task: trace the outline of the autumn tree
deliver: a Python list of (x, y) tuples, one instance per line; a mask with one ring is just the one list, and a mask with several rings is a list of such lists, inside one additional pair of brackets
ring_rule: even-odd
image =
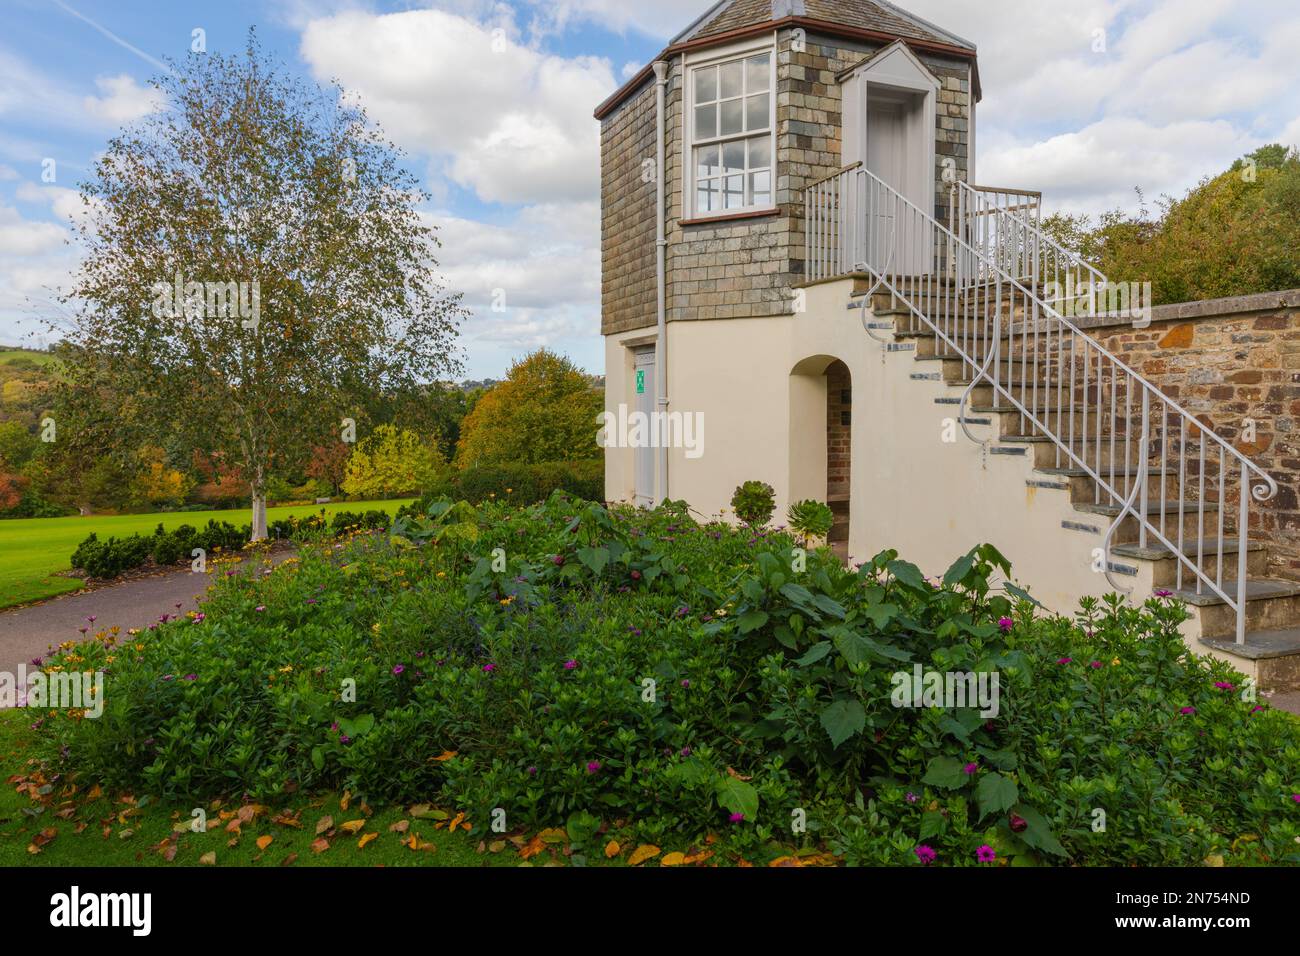
[(390, 425), (382, 425), (360, 443), (349, 459), (342, 487), (349, 496), (380, 497), (422, 492), (427, 489), (438, 476), (444, 465), (435, 447), (413, 432)]
[(77, 308), (68, 376), (71, 389), (94, 390), (107, 384), (128, 398), (121, 405), (131, 427), (114, 434), (157, 446), (179, 437), (185, 447), (237, 466), (251, 488), (254, 539), (266, 536), (266, 494), (271, 477), (299, 473), (313, 445), (336, 439), (339, 427), (373, 391), (412, 391), (457, 370), (450, 348), (463, 310), (434, 278), (436, 236), (420, 219), (416, 204), (429, 198), (400, 164), (400, 154), (351, 97), (295, 79), (264, 55), (251, 31), (246, 50), (238, 56), (194, 53), (152, 82), (165, 96), (165, 108), (112, 138), (82, 191), (88, 214), (76, 224), (87, 255), (68, 302)]
[(596, 441), (598, 415), (603, 408), (603, 396), (584, 372), (566, 358), (542, 348), (513, 364), (506, 379), (483, 394), (462, 423), (456, 461), (461, 466), (509, 462), (530, 464), (534, 463), (594, 459), (601, 456)]

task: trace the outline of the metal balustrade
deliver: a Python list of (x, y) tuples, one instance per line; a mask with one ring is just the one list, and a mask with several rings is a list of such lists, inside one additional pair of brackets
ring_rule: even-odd
[[(966, 410), (978, 390), (991, 410), (1018, 415), (1020, 433), (1000, 440), (1051, 444), (1035, 462), (1090, 479), (1095, 503), (1114, 513), (1103, 542), (1105, 574), (1116, 590), (1111, 553), (1122, 527), (1135, 531), (1137, 548), (1163, 548), (1175, 562), (1174, 591), (1194, 586), (1196, 594), (1214, 593), (1236, 613), (1236, 643), (1245, 643), (1251, 505), (1273, 499), (1279, 488), (1271, 476), (1082, 330), (1065, 313), (1069, 290), (1109, 286), (1101, 273), (1042, 232), (1038, 193), (954, 186), (948, 227), (869, 171), (858, 166), (813, 184), (805, 190), (805, 273), (810, 281), (864, 273), (875, 281), (862, 307), (869, 308), (873, 295), (888, 293), (911, 320), (898, 331), (934, 334), (936, 356), (951, 358), (966, 386), (958, 421), (971, 439)], [(1225, 574), (1234, 547), (1236, 551), (1235, 580)], [(1228, 526), (1227, 513), (1236, 509), (1235, 529)]]

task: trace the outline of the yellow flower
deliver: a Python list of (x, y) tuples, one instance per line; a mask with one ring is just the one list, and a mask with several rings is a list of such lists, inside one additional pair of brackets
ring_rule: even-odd
[(1120, 658), (1116, 657), (1111, 661), (1111, 666), (1117, 666), (1121, 663)]
[(286, 665), (279, 669), (279, 673), (290, 673), (294, 670), (292, 665)]
[(511, 604), (515, 600), (514, 596), (510, 596), (510, 597), (503, 599), (499, 602), (502, 606), (506, 606)]
[(380, 630), (380, 622), (375, 622), (372, 626), (372, 632), (377, 634)]
[(442, 571), (439, 571), (436, 576), (437, 578), (442, 579), (446, 577), (446, 573)]
[(513, 489), (511, 488), (507, 488), (506, 491), (507, 494), (513, 493)]

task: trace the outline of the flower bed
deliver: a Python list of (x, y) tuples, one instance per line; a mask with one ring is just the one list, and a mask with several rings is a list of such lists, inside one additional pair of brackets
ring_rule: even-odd
[[(995, 865), (1000, 863), (1195, 864), (1210, 860), (1297, 862), (1300, 844), (1300, 724), (1251, 701), (1227, 666), (1190, 656), (1177, 632), (1184, 608), (1161, 598), (1134, 609), (1115, 599), (1086, 602), (1076, 620), (1038, 616), (1019, 588), (990, 585), (1011, 571), (993, 547), (976, 547), (935, 583), (891, 551), (848, 571), (826, 551), (806, 555), (787, 534), (694, 523), (680, 505), (653, 512), (613, 511), (558, 495), (529, 508), (433, 501), (425, 519), (401, 519), (391, 533), (315, 549), (273, 573), (222, 580), (199, 620), (162, 623), (149, 633), (76, 648), (76, 669), (109, 669), (104, 714), (96, 721), (62, 715), (40, 721), (41, 751), (54, 769), (132, 792), (191, 798), (246, 794), (264, 801), (291, 791), (344, 788), (371, 801), (436, 801), (458, 807), (484, 832), (501, 811), (509, 828), (566, 825), (571, 833), (618, 822), (649, 842), (713, 837), (740, 852), (769, 842), (824, 844), (850, 864)], [(929, 672), (998, 676), (996, 715), (984, 707), (899, 705), (899, 688)]]

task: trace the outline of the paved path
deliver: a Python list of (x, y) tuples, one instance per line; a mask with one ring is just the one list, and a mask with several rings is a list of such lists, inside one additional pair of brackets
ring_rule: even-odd
[[(0, 670), (15, 674), (19, 663), (30, 663), (35, 657), (44, 655), (60, 643), (69, 640), (82, 640), (81, 627), (91, 628), (89, 634), (117, 625), (123, 634), (130, 628), (143, 628), (157, 621), (162, 614), (181, 614), (196, 608), (212, 579), (212, 574), (195, 574), (184, 569), (145, 578), (139, 578), (94, 590), (54, 598), (41, 604), (0, 612)], [(272, 555), (272, 563), (277, 563), (292, 555), (289, 550)], [(86, 621), (91, 615), (97, 618), (92, 626)]]

